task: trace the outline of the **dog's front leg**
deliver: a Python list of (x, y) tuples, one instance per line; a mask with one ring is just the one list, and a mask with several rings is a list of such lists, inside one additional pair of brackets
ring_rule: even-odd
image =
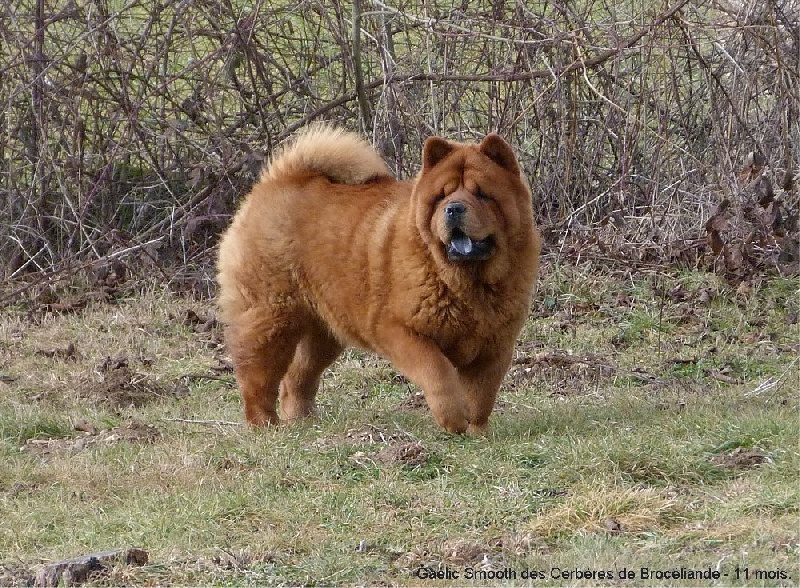
[(455, 367), (436, 345), (429, 339), (398, 325), (381, 334), (381, 341), (388, 344), (381, 351), (403, 375), (423, 390), (426, 401), (434, 417), (441, 427), (451, 433), (460, 434), (466, 433), (469, 427), (468, 408), (461, 379)]

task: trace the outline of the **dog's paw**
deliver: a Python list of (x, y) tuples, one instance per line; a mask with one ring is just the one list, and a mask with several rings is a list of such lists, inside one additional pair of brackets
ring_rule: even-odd
[(434, 414), (439, 425), (448, 432), (454, 434), (464, 434), (468, 431), (469, 423), (463, 411), (451, 410), (441, 411)]

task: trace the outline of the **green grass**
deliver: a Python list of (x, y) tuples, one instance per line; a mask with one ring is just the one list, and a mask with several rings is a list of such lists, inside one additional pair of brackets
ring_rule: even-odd
[[(122, 565), (90, 578), (90, 585), (144, 584), (263, 585), (451, 584), (594, 585), (577, 573), (636, 571), (628, 585), (695, 585), (699, 582), (641, 578), (641, 568), (721, 570), (723, 585), (797, 585), (800, 548), (800, 461), (797, 395), (798, 369), (797, 280), (775, 278), (742, 294), (707, 274), (665, 274), (654, 279), (582, 268), (547, 267), (487, 438), (454, 437), (441, 432), (425, 409), (407, 407), (412, 390), (387, 363), (361, 352), (349, 352), (325, 375), (318, 419), (265, 431), (252, 431), (241, 425), (241, 406), (231, 376), (213, 371), (225, 358), (218, 327), (206, 332), (182, 323), (188, 309), (209, 317), (211, 303), (186, 300), (155, 289), (113, 304), (95, 303), (79, 313), (52, 316), (32, 307), (5, 311), (0, 319), (0, 376), (0, 424), (0, 583), (23, 585), (43, 563), (121, 546), (146, 548), (151, 561), (144, 567)], [(135, 405), (110, 405), (98, 396), (103, 361), (107, 357), (125, 356), (132, 374), (158, 393)], [(381, 461), (379, 451), (414, 442), (425, 452), (418, 465)], [(75, 359), (42, 355), (73, 342)], [(459, 578), (425, 579), (427, 569), (459, 574)], [(81, 419), (95, 426), (96, 434), (74, 430)], [(681, 285), (684, 296), (662, 295)], [(143, 425), (155, 427), (156, 435), (142, 435)], [(469, 578), (468, 569), (494, 575)]]

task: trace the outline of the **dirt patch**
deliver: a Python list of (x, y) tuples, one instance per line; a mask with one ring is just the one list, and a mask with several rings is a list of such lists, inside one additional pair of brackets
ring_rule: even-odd
[[(43, 484), (39, 482), (29, 483), (15, 482), (9, 487), (0, 484), (0, 492), (7, 492), (9, 497), (14, 498), (18, 496), (22, 496), (32, 494), (41, 488)], [(5, 586), (2, 582), (0, 579), (0, 586)], [(2, 578), (2, 573), (0, 573), (0, 578)], [(0, 566), (0, 570), (2, 570), (2, 566)]]
[(485, 563), (489, 556), (493, 551), (491, 547), (476, 542), (460, 539), (445, 541), (442, 548), (442, 554), (449, 563), (462, 566)]
[(398, 409), (402, 412), (429, 411), (429, 408), (425, 400), (423, 392), (412, 390), (406, 398), (398, 404)]
[(91, 576), (106, 575), (110, 568), (122, 565), (130, 565), (141, 566), (146, 565), (149, 559), (148, 551), (136, 548), (105, 551), (48, 564), (38, 570), (34, 582), (35, 586), (81, 585), (87, 582)]
[(747, 449), (739, 447), (727, 454), (715, 456), (711, 459), (712, 463), (728, 469), (741, 470), (751, 469), (759, 466), (764, 463), (772, 463), (772, 458), (762, 451), (755, 449)]
[(382, 466), (397, 466), (411, 468), (422, 466), (430, 460), (430, 454), (420, 442), (411, 439), (405, 432), (389, 432), (372, 425), (361, 428), (349, 430), (342, 434), (325, 437), (314, 442), (313, 446), (321, 448), (368, 446), (384, 446), (375, 453), (368, 453), (364, 451), (357, 451), (349, 456), (349, 460), (363, 466), (370, 464)]
[(408, 436), (404, 433), (400, 432), (390, 433), (372, 425), (368, 425), (359, 429), (350, 429), (344, 433), (321, 438), (313, 442), (312, 445), (319, 448), (327, 448), (351, 445), (371, 445), (392, 443), (407, 440)]
[(89, 437), (80, 437), (76, 438), (33, 439), (28, 439), (20, 449), (41, 456), (57, 454), (77, 452), (87, 448), (88, 446), (96, 444), (96, 440)]
[(495, 538), (489, 541), (489, 547), (502, 553), (504, 557), (508, 557), (519, 558), (533, 553), (537, 553), (542, 555), (551, 553), (551, 548), (542, 537), (532, 533), (524, 533), (511, 532)]
[(100, 380), (89, 379), (80, 386), (80, 396), (94, 400), (99, 404), (114, 409), (119, 409), (132, 406), (138, 408), (158, 399), (178, 394), (183, 388), (177, 385), (171, 389), (162, 385), (152, 378), (131, 369), (126, 358), (107, 359), (99, 366)]
[(474, 567), (486, 570), (497, 568), (502, 562), (502, 550), (494, 546), (463, 539), (446, 541), (438, 547), (432, 549), (421, 547), (401, 555), (393, 564), (405, 572), (415, 571), (423, 567), (427, 568), (440, 569), (446, 566), (454, 568)]
[(420, 466), (426, 463), (429, 458), (429, 454), (422, 444), (417, 441), (409, 441), (390, 444), (372, 456), (372, 459), (377, 463), (382, 465), (391, 466), (395, 465), (412, 468)]
[(31, 571), (23, 567), (12, 564), (0, 564), (0, 586), (7, 587), (25, 587), (33, 585), (35, 576)]
[(76, 361), (81, 355), (77, 352), (77, 348), (74, 342), (70, 342), (67, 346), (63, 348), (39, 349), (35, 351), (35, 355), (51, 358)]
[[(182, 324), (187, 327), (198, 333), (207, 333), (219, 327), (219, 324), (212, 312), (207, 316), (200, 315), (192, 309), (187, 309), (185, 314), (182, 319)], [(170, 317), (177, 321), (179, 317), (172, 317)]]
[(157, 427), (134, 420), (130, 423), (122, 427), (115, 428), (110, 430), (108, 435), (104, 437), (103, 442), (108, 443), (123, 441), (133, 443), (153, 443), (161, 437), (161, 432)]
[(524, 353), (515, 360), (509, 372), (509, 380), (508, 385), (512, 387), (527, 386), (532, 379), (542, 380), (553, 391), (553, 395), (571, 396), (585, 394), (587, 389), (592, 389), (593, 385), (613, 375), (617, 370), (604, 356), (596, 354), (574, 354), (564, 351), (548, 351), (536, 353)]
[(27, 440), (22, 450), (44, 456), (53, 454), (74, 453), (99, 445), (108, 445), (120, 442), (137, 443), (153, 443), (161, 437), (161, 432), (158, 428), (134, 420), (125, 425), (97, 432), (96, 427), (87, 432), (88, 425), (83, 421), (76, 422), (76, 430), (84, 431), (85, 435), (77, 437), (46, 439), (31, 439)]

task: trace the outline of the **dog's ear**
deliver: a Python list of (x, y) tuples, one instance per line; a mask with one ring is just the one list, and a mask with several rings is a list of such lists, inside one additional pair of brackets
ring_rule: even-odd
[(423, 155), (423, 172), (427, 171), (443, 160), (446, 156), (454, 150), (455, 146), (445, 140), (438, 137), (429, 137), (424, 144)]
[(497, 164), (512, 173), (517, 174), (521, 173), (515, 156), (512, 149), (505, 140), (495, 133), (491, 133), (482, 141), (479, 147), (480, 152)]

